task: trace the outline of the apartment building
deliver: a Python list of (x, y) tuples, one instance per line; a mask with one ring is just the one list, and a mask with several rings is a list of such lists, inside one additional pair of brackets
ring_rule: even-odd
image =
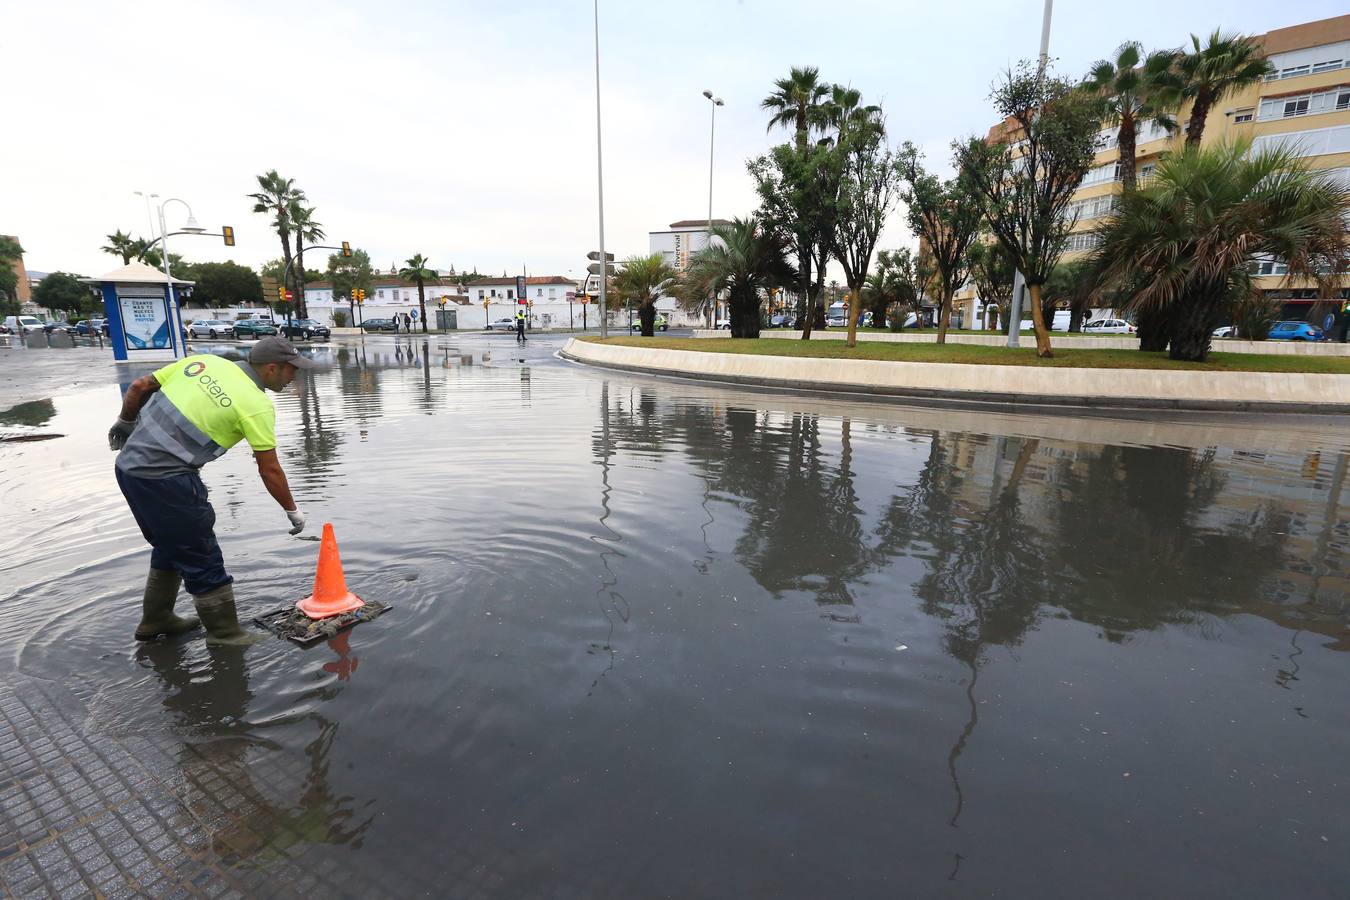
[[(1202, 146), (1241, 138), (1250, 139), (1256, 149), (1277, 144), (1291, 146), (1314, 166), (1330, 171), (1350, 185), (1350, 14), (1275, 30), (1258, 37), (1275, 70), (1264, 82), (1226, 98), (1209, 111)], [(1073, 208), (1079, 219), (1063, 259), (1079, 258), (1096, 246), (1092, 230), (1110, 210), (1121, 190), (1115, 125), (1099, 132), (1097, 155), (1074, 199)], [(1317, 293), (1312, 285), (1286, 282), (1284, 262), (1274, 259), (1259, 260), (1257, 284), (1264, 291), (1286, 297), (1285, 317), (1302, 319), (1310, 313)], [(1141, 129), (1136, 146), (1137, 173), (1142, 184), (1163, 154), (1182, 148), (1189, 108), (1183, 107), (1177, 116), (1179, 131), (1171, 134), (1155, 126)], [(956, 298), (972, 317), (981, 306), (969, 287)], [(991, 136), (1003, 132), (1003, 124), (991, 129)]]

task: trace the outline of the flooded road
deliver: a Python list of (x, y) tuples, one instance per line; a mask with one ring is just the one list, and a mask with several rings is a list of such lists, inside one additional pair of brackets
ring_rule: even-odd
[[(149, 554), (116, 486), (104, 435), (120, 400), (117, 384), (81, 389), (0, 414), (0, 427), (63, 437), (0, 444), (0, 676), (41, 680), (79, 699), (82, 733), (123, 745), (193, 813), (195, 851), (254, 891), (305, 892), (309, 874), (346, 896), (822, 897), (1172, 895), (1341, 897), (1350, 874), (1350, 628), (1350, 433), (1342, 423), (1304, 419), (1031, 416), (774, 394), (591, 370), (553, 360), (559, 341), (537, 339), (520, 355), (508, 339), (476, 336), (339, 344), (332, 365), (277, 397), (279, 453), (312, 531), (333, 522), (352, 591), (395, 606), (384, 617), (310, 650), (271, 640), (245, 651), (209, 650), (197, 639), (138, 647), (132, 639)], [(308, 594), (318, 545), (293, 539), (244, 448), (203, 469), (243, 615), (263, 612)]]

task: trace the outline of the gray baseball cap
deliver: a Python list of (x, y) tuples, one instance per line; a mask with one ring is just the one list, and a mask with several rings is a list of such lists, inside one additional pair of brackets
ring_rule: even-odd
[(288, 363), (299, 369), (313, 369), (317, 364), (308, 357), (301, 355), (290, 342), (279, 336), (270, 336), (259, 339), (250, 351), (249, 362), (253, 365), (262, 365), (270, 363)]

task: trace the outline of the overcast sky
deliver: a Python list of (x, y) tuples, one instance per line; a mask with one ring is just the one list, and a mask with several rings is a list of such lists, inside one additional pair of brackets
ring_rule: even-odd
[[(422, 251), (437, 268), (580, 275), (597, 238), (594, 56), (590, 2), (254, 2), (16, 2), (7, 5), (0, 35), (0, 81), (7, 86), (8, 114), (0, 146), (0, 232), (19, 235), (29, 269), (99, 274), (121, 263), (98, 250), (114, 229), (148, 233), (146, 209), (136, 189), (186, 199), (204, 227), (235, 226), (238, 247), (207, 238), (177, 238), (171, 248), (193, 261), (233, 259), (251, 266), (280, 255), (279, 240), (246, 198), (256, 174), (274, 167), (306, 190), (331, 239), (367, 249), (381, 269)], [(714, 215), (750, 214), (756, 204), (744, 162), (787, 136), (768, 133), (759, 102), (791, 65), (817, 65), (824, 79), (850, 84), (884, 106), (892, 141), (912, 140), (945, 163), (950, 140), (988, 129), (990, 83), (1009, 62), (1038, 51), (1041, 0), (902, 2), (894, 0), (684, 0), (678, 3), (600, 2), (606, 245), (620, 257), (647, 251), (647, 232), (708, 213), (709, 87), (727, 101), (717, 114)], [(1255, 33), (1345, 13), (1344, 0), (1275, 3), (1229, 0), (1218, 17), (1210, 3), (1140, 0), (1126, 6), (1061, 0), (1056, 4), (1050, 49), (1060, 73), (1077, 76), (1127, 38), (1157, 49), (1218, 28)], [(897, 217), (883, 245), (911, 243)], [(168, 208), (171, 230), (183, 222), (182, 207)]]

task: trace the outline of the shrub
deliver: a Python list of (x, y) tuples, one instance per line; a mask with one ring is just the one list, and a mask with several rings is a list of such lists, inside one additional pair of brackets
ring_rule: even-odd
[(347, 320), (347, 315), (346, 311), (340, 310), (334, 310), (332, 316), (335, 327), (341, 328), (346, 326)]

